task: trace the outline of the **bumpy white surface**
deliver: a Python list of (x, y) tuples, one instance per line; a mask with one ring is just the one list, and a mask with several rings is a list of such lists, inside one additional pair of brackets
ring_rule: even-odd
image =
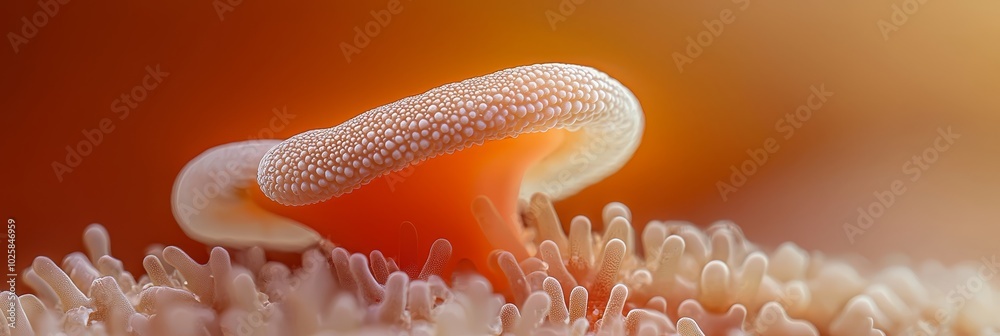
[(332, 128), (313, 130), (292, 137), (270, 150), (260, 162), (257, 180), (264, 193), (275, 201), (287, 205), (303, 205), (323, 201), (349, 192), (380, 176), (443, 153), (450, 153), (485, 141), (514, 137), (520, 134), (562, 129), (573, 131), (573, 135), (554, 152), (528, 171), (521, 186), (521, 197), (544, 191), (556, 199), (568, 196), (618, 170), (632, 155), (638, 146), (644, 125), (643, 113), (635, 96), (618, 81), (593, 68), (564, 64), (539, 64), (508, 69), (444, 86), (373, 109)]

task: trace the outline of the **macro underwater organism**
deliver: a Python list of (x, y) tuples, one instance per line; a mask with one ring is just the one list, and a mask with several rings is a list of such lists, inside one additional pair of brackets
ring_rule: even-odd
[[(146, 274), (136, 278), (110, 253), (110, 235), (101, 225), (90, 225), (83, 236), (87, 254), (76, 252), (64, 257), (61, 267), (48, 257), (38, 257), (21, 277), (37, 294), (0, 293), (0, 304), (12, 307), (13, 327), (0, 323), (0, 335), (373, 335), (396, 334), (425, 335), (817, 335), (993, 335), (1000, 331), (998, 285), (980, 276), (992, 266), (974, 262), (947, 268), (931, 263), (920, 265), (897, 264), (878, 270), (801, 249), (789, 242), (769, 252), (750, 244), (734, 224), (720, 221), (704, 231), (687, 222), (652, 222), (635, 238), (619, 203), (605, 207), (615, 223), (599, 234), (579, 235), (579, 229), (589, 229), (589, 219), (579, 216), (569, 234), (587, 239), (569, 239), (568, 248), (589, 254), (585, 261), (562, 257), (559, 243), (524, 241), (539, 253), (519, 263), (503, 252), (499, 260), (514, 287), (523, 289), (513, 302), (505, 302), (488, 279), (473, 273), (460, 274), (447, 281), (440, 274), (441, 253), (432, 252), (418, 277), (411, 277), (376, 252), (366, 256), (324, 243), (301, 254), (301, 268), (266, 259), (262, 248), (230, 250), (215, 246), (207, 263), (201, 265), (175, 246), (151, 248), (142, 265)], [(439, 239), (431, 249), (446, 251), (450, 243)], [(643, 248), (630, 248), (640, 240)]]
[[(634, 95), (618, 81), (592, 68), (565, 64), (541, 64), (513, 68), (443, 86), (367, 111), (337, 126), (305, 132), (276, 144), (272, 141), (251, 141), (224, 145), (205, 152), (185, 168), (176, 181), (173, 201), (175, 217), (190, 235), (205, 243), (239, 247), (258, 245), (263, 247), (301, 250), (317, 243), (319, 235), (292, 219), (310, 210), (277, 205), (308, 205), (344, 195), (329, 205), (317, 205), (324, 220), (305, 220), (301, 222), (326, 222), (310, 225), (337, 244), (356, 250), (372, 250), (379, 245), (361, 245), (372, 236), (396, 232), (402, 220), (414, 224), (419, 235), (455, 241), (455, 253), (482, 267), (493, 248), (507, 249), (522, 259), (527, 256), (518, 242), (521, 231), (519, 219), (503, 217), (517, 212), (517, 200), (542, 191), (554, 199), (564, 198), (620, 169), (639, 146), (644, 126), (643, 113)], [(379, 177), (438, 156), (432, 163), (437, 177), (428, 178), (431, 185), (416, 190), (425, 193), (436, 184), (435, 197), (415, 196), (405, 198), (406, 209), (387, 209), (337, 222), (336, 214), (374, 209), (389, 196), (359, 189), (360, 196), (346, 195)], [(248, 167), (259, 162), (256, 181), (266, 197), (246, 197), (244, 190), (255, 187)], [(475, 212), (462, 211), (462, 217), (446, 217), (445, 213), (474, 206)], [(199, 197), (211, 185), (221, 190), (216, 197)], [(452, 181), (456, 176), (471, 175), (471, 180)], [(450, 168), (441, 166), (447, 160), (455, 161)], [(400, 215), (395, 219), (382, 217), (393, 213)], [(431, 219), (419, 219), (422, 214), (431, 214)], [(389, 190), (389, 195), (406, 192)], [(257, 210), (271, 210), (281, 216)]]
[[(751, 243), (736, 224), (722, 220), (703, 229), (683, 221), (652, 221), (637, 229), (628, 206), (613, 202), (604, 207), (601, 218), (575, 217), (564, 227), (552, 203), (616, 171), (636, 151), (644, 122), (637, 100), (623, 85), (595, 69), (574, 65), (544, 64), (510, 69), (442, 87), (370, 111), (333, 128), (307, 132), (284, 141), (260, 140), (218, 146), (198, 156), (181, 171), (173, 189), (174, 214), (188, 235), (213, 247), (208, 262), (201, 264), (177, 247), (151, 247), (142, 263), (146, 275), (132, 276), (110, 252), (110, 233), (95, 223), (83, 233), (87, 253), (72, 253), (59, 263), (39, 256), (21, 277), (37, 294), (0, 293), (0, 305), (13, 305), (14, 326), (0, 325), (0, 335), (374, 335), (397, 334), (422, 335), (908, 335), (931, 334), (984, 335), (1000, 333), (1000, 296), (995, 259), (947, 268), (934, 264), (891, 264), (881, 269), (802, 249), (789, 242), (769, 250)], [(416, 258), (412, 249), (382, 250), (390, 236), (381, 230), (396, 227), (404, 239), (434, 239)], [(421, 171), (397, 190), (373, 183), (380, 176), (421, 162)], [(267, 259), (265, 251), (300, 251), (301, 267)], [(451, 272), (457, 258), (469, 260), (479, 272)], [(401, 197), (416, 206), (385, 209), (386, 198)], [(345, 218), (343, 212), (367, 203), (365, 216)], [(413, 222), (377, 225), (393, 218), (410, 218)]]

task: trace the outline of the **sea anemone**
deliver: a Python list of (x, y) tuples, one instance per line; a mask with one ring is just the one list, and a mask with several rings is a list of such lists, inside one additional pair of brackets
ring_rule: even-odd
[[(3, 293), (0, 298), (9, 309), (3, 335), (399, 335), (839, 335), (994, 334), (1000, 332), (1000, 298), (995, 277), (1000, 268), (994, 256), (948, 268), (933, 263), (915, 264), (896, 262), (877, 267), (864, 262), (806, 251), (789, 242), (772, 249), (753, 245), (735, 223), (722, 221), (702, 229), (688, 222), (647, 222), (638, 233), (627, 206), (613, 202), (604, 207), (597, 232), (589, 217), (576, 216), (564, 227), (552, 202), (573, 194), (619, 169), (637, 148), (643, 127), (642, 112), (634, 95), (618, 81), (592, 68), (561, 64), (544, 64), (510, 69), (448, 85), (371, 110), (336, 127), (303, 133), (284, 141), (260, 140), (223, 145), (204, 152), (182, 170), (173, 189), (174, 215), (188, 236), (215, 247), (203, 265), (177, 247), (151, 247), (143, 261), (144, 274), (136, 278), (111, 254), (109, 232), (96, 223), (84, 231), (85, 253), (70, 253), (61, 263), (39, 256), (21, 276), (36, 294)], [(436, 156), (429, 174), (402, 193), (424, 207), (420, 213), (387, 210), (367, 220), (377, 222), (398, 216), (415, 220), (375, 225), (330, 220), (353, 204), (384, 201), (391, 195), (359, 187)], [(395, 234), (412, 247), (417, 233), (435, 239), (417, 263), (411, 248), (393, 251), (377, 248)], [(439, 192), (423, 183), (440, 184), (442, 172), (482, 180), (485, 174), (502, 174), (489, 181)], [(266, 251), (300, 252), (301, 266), (267, 259)], [(325, 222), (299, 213), (320, 212)], [(304, 207), (284, 207), (321, 202), (335, 196), (337, 200)]]
[[(368, 255), (352, 253), (326, 242), (301, 254), (302, 266), (294, 269), (283, 263), (265, 260), (263, 248), (232, 250), (215, 246), (206, 264), (200, 264), (176, 247), (152, 248), (143, 263), (146, 274), (137, 278), (122, 269), (121, 262), (110, 255), (109, 234), (99, 225), (88, 226), (84, 241), (88, 254), (74, 253), (63, 259), (61, 268), (48, 257), (38, 257), (22, 277), (38, 294), (0, 295), (4, 305), (11, 307), (2, 335), (368, 335), (399, 334), (434, 335), (583, 335), (587, 334), (642, 335), (991, 335), (1000, 332), (998, 286), (990, 281), (993, 264), (969, 263), (946, 269), (931, 262), (915, 268), (905, 264), (890, 265), (878, 271), (815, 252), (808, 253), (789, 242), (768, 253), (747, 241), (738, 227), (728, 222), (715, 223), (703, 231), (687, 222), (652, 222), (637, 236), (622, 205), (614, 203), (605, 208), (606, 231), (591, 233), (589, 218), (575, 217), (565, 245), (535, 235), (524, 243), (539, 253), (519, 262), (506, 252), (499, 253), (496, 262), (508, 279), (515, 296), (511, 303), (495, 292), (490, 281), (475, 273), (461, 273), (444, 280), (439, 266), (450, 256), (450, 242), (437, 240), (419, 276), (411, 278), (377, 250)], [(552, 228), (532, 227), (527, 232), (541, 232)]]
[[(488, 254), (495, 248), (506, 249), (522, 260), (528, 255), (517, 239), (521, 233), (517, 200), (541, 191), (556, 199), (567, 197), (619, 170), (638, 148), (644, 126), (644, 116), (635, 96), (617, 80), (593, 68), (564, 64), (540, 64), (509, 69), (447, 85), (370, 110), (332, 128), (308, 131), (283, 141), (249, 141), (219, 146), (203, 153), (184, 168), (175, 183), (173, 203), (175, 217), (190, 236), (204, 243), (238, 247), (259, 246), (270, 249), (301, 250), (314, 245), (320, 236), (330, 237), (339, 245), (361, 251), (378, 249), (394, 255), (398, 253), (371, 236), (400, 236), (402, 222), (410, 223), (419, 235), (464, 242), (455, 246), (456, 254), (484, 271)], [(403, 186), (381, 190), (374, 186), (358, 189), (376, 179), (421, 163), (424, 171), (432, 172), (409, 177)], [(337, 222), (334, 216), (381, 204), (397, 197), (404, 199), (393, 209), (367, 214), (349, 222)], [(426, 190), (446, 190), (431, 198), (426, 196)], [(310, 208), (284, 206), (316, 204)], [(337, 202), (318, 203), (336, 196)], [(471, 207), (473, 212), (453, 210)]]

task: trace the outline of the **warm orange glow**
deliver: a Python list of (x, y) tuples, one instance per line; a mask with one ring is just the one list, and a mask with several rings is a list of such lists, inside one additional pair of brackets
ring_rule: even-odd
[[(521, 178), (529, 167), (558, 146), (564, 137), (564, 130), (527, 134), (514, 138), (488, 142), (449, 154), (444, 154), (404, 170), (386, 175), (346, 195), (313, 205), (294, 207), (283, 206), (272, 201), (256, 189), (251, 193), (254, 201), (271, 211), (307, 224), (332, 242), (351, 251), (365, 254), (376, 249), (399, 262), (400, 268), (416, 276), (424, 262), (429, 247), (435, 239), (444, 238), (453, 243), (452, 267), (461, 259), (468, 259), (483, 273), (490, 273), (487, 264), (488, 254), (495, 249), (504, 249), (524, 256), (524, 248), (517, 240), (509, 240), (506, 246), (493, 246), (484, 235), (470, 210), (473, 199), (479, 195), (488, 196), (508, 222), (510, 237), (518, 239), (520, 231), (516, 217), (518, 192)], [(403, 222), (411, 223), (416, 230), (416, 242), (404, 235)], [(412, 247), (401, 251), (401, 246)]]
[[(948, 263), (996, 254), (1000, 176), (997, 169), (1000, 52), (996, 2), (928, 2), (885, 41), (876, 22), (890, 17), (898, 1), (752, 3), (680, 74), (671, 57), (723, 10), (736, 8), (733, 2), (631, 2), (585, 1), (553, 31), (544, 13), (567, 1), (437, 2), (402, 0), (403, 11), (348, 63), (339, 45), (355, 38), (354, 28), (372, 20), (370, 11), (385, 9), (386, 2), (261, 3), (244, 1), (220, 19), (210, 2), (145, 2), (126, 5), (70, 1), (16, 53), (6, 42), (0, 47), (0, 116), (6, 128), (0, 135), (0, 157), (10, 158), (3, 168), (6, 186), (0, 197), (5, 216), (18, 218), (19, 256), (61, 256), (81, 248), (77, 233), (93, 221), (106, 224), (129, 271), (139, 270), (143, 248), (154, 243), (180, 245), (199, 261), (207, 260), (206, 248), (184, 236), (171, 214), (169, 194), (176, 175), (187, 162), (211, 146), (258, 137), (283, 139), (309, 129), (333, 126), (366, 110), (451, 82), (519, 65), (546, 62), (564, 62), (591, 66), (611, 75), (633, 91), (646, 110), (647, 126), (640, 149), (622, 171), (556, 205), (564, 224), (579, 213), (597, 219), (602, 205), (615, 200), (630, 205), (638, 228), (653, 219), (686, 219), (702, 225), (724, 218), (740, 223), (749, 238), (766, 246), (794, 240), (806, 249), (860, 254), (874, 259), (899, 251), (919, 260), (938, 257)], [(848, 242), (841, 227), (896, 178), (906, 178), (899, 166), (931, 144), (938, 128), (951, 125), (962, 137), (876, 223), (855, 245)], [(812, 86), (822, 83), (835, 94), (747, 183), (725, 202), (714, 187), (768, 137), (777, 136), (775, 122), (804, 102)], [(60, 181), (50, 165), (66, 159), (66, 147), (79, 144), (106, 117), (115, 128)], [(170, 74), (123, 118), (110, 105), (145, 79), (148, 65)], [(36, 1), (15, 2), (0, 13), (4, 33), (21, 31), (22, 18), (41, 10)], [(355, 209), (350, 217), (325, 219), (350, 221), (385, 208), (380, 205)], [(275, 109), (295, 116), (272, 124)], [(384, 244), (395, 246), (398, 238), (391, 235)], [(423, 247), (433, 239), (421, 233)], [(468, 207), (449, 210), (456, 216)]]

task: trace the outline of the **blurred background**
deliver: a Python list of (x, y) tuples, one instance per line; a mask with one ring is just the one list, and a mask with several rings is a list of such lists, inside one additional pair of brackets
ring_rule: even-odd
[(856, 2), (816, 1), (610, 1), (588, 0), (498, 1), (378, 1), (265, 3), (234, 0), (187, 2), (95, 2), (45, 0), (5, 2), (0, 19), (8, 43), (0, 47), (0, 111), (3, 187), (0, 196), (0, 215), (16, 220), (17, 269), (25, 267), (39, 254), (57, 259), (82, 248), (80, 236), (86, 224), (102, 223), (111, 231), (113, 254), (138, 273), (145, 246), (154, 243), (182, 246), (203, 262), (206, 248), (182, 235), (170, 211), (170, 194), (174, 178), (187, 162), (209, 147), (250, 138), (285, 138), (306, 130), (332, 126), (366, 110), (448, 83), (519, 65), (546, 62), (575, 63), (595, 67), (620, 80), (636, 94), (646, 113), (647, 125), (642, 144), (632, 161), (614, 176), (555, 205), (565, 223), (578, 213), (598, 218), (603, 205), (614, 200), (629, 205), (639, 226), (651, 220), (688, 220), (704, 227), (717, 220), (731, 220), (742, 226), (748, 238), (768, 248), (789, 240), (807, 249), (859, 255), (876, 260), (899, 252), (915, 260), (936, 259), (949, 263), (997, 254), (1000, 211), (1000, 95), (1000, 2), (887, 0)]

